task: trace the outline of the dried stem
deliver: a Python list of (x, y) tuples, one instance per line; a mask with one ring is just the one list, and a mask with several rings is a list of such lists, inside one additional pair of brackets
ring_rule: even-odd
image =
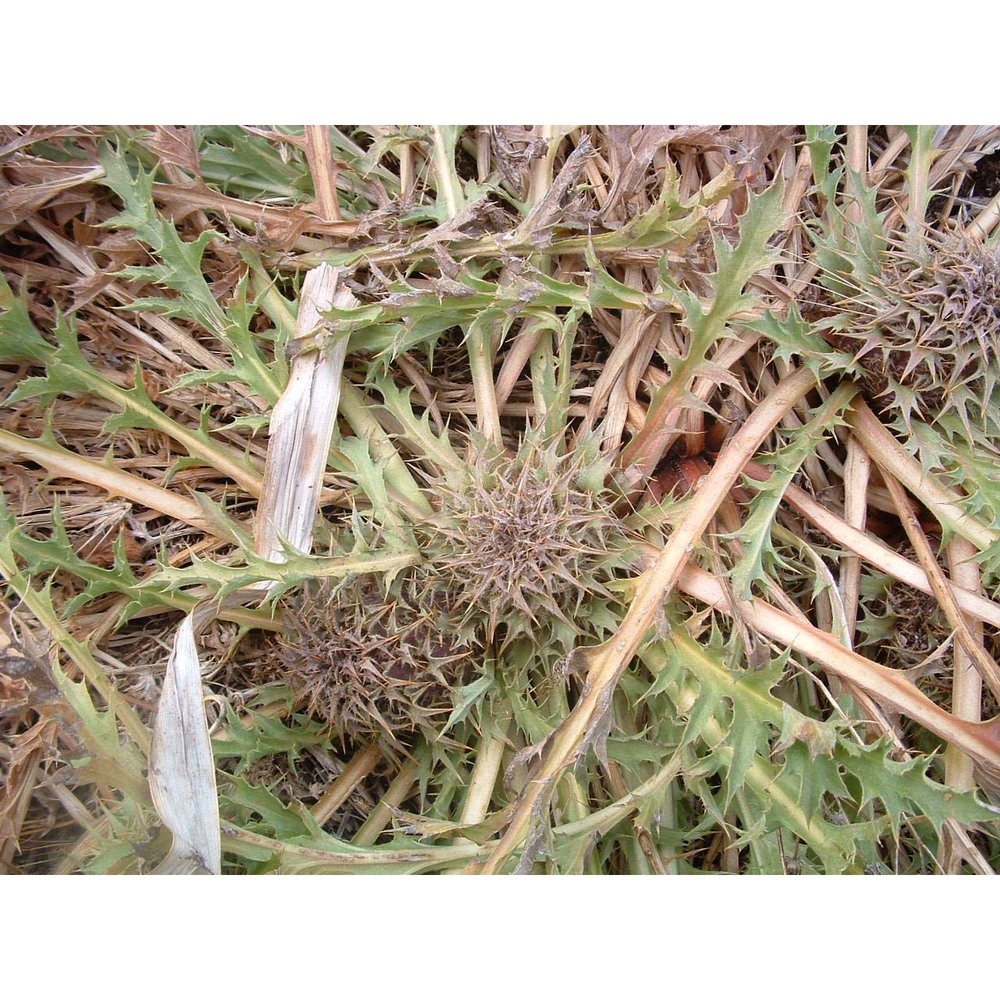
[(321, 125), (305, 126), (305, 152), (314, 184), (323, 220), (336, 222), (341, 220), (337, 184), (338, 167), (331, 153), (329, 126)]
[[(865, 530), (868, 501), (868, 486), (871, 464), (867, 454), (852, 434), (847, 441), (847, 457), (844, 473), (844, 515), (846, 522), (861, 532)], [(840, 585), (843, 597), (847, 633), (853, 646), (857, 619), (862, 562), (859, 556), (847, 555), (841, 560)]]
[(914, 510), (901, 486), (892, 476), (885, 475), (885, 481), (895, 504), (905, 531), (929, 580), (934, 596), (955, 633), (959, 644), (986, 681), (996, 697), (1000, 700), (1000, 670), (971, 629), (962, 614), (951, 587), (937, 562), (926, 535)]
[(381, 758), (381, 753), (377, 745), (369, 744), (357, 751), (341, 773), (329, 786), (320, 798), (311, 808), (312, 815), (320, 825), (324, 824), (344, 803), (363, 780), (370, 774)]

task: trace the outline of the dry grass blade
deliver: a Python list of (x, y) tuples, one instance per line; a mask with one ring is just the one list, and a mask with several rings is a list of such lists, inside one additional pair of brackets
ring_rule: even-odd
[(0, 174), (0, 235), (32, 215), (62, 192), (79, 185), (87, 184), (103, 174), (103, 170), (99, 165), (87, 166), (66, 164), (68, 165), (52, 165), (43, 170), (27, 168), (11, 170), (12, 175), (23, 171), (25, 176), (17, 178), (18, 183), (8, 186), (6, 180)]
[[(845, 520), (860, 532), (864, 531), (867, 512), (867, 501), (869, 477), (871, 463), (867, 454), (852, 435), (847, 442), (847, 459), (845, 463)], [(858, 555), (844, 557), (841, 564), (840, 585), (844, 599), (847, 633), (853, 644), (858, 614), (862, 560)]]
[(338, 170), (330, 150), (329, 126), (305, 126), (305, 150), (316, 190), (318, 203), (323, 219), (329, 221), (341, 221), (336, 183)]
[(201, 210), (213, 210), (252, 225), (262, 225), (277, 238), (293, 239), (303, 232), (318, 233), (338, 237), (349, 238), (357, 232), (358, 222), (321, 221), (300, 207), (286, 208), (260, 205), (224, 195), (206, 188), (157, 184), (152, 187), (157, 200), (181, 215)]
[[(9, 767), (6, 781), (0, 793), (0, 872), (11, 863), (18, 850), (20, 834), (38, 775), (38, 766), (56, 741), (57, 725), (53, 719), (43, 719), (17, 739)], [(2, 686), (0, 686), (0, 703), (4, 700)]]
[(0, 429), (0, 450), (36, 462), (54, 475), (93, 484), (105, 490), (110, 497), (124, 497), (150, 509), (158, 511), (201, 530), (212, 531), (212, 526), (198, 503), (105, 463), (75, 455), (52, 442), (30, 440)]
[(193, 616), (187, 616), (177, 631), (161, 693), (150, 756), (149, 777), (151, 795), (158, 814), (174, 838), (169, 854), (153, 874), (221, 874), (221, 845), (214, 759), (204, 710), (200, 665), (194, 637)]
[[(982, 709), (982, 677), (976, 669), (971, 656), (961, 648), (956, 648), (954, 655), (954, 669), (952, 691), (952, 710), (957, 717), (974, 722), (980, 721)], [(981, 586), (981, 572), (975, 561), (976, 551), (965, 539), (955, 538), (948, 546), (949, 563), (953, 579), (977, 589)], [(973, 773), (970, 760), (959, 753), (946, 756), (946, 767), (949, 771), (948, 784), (965, 791), (974, 787)], [(982, 642), (984, 629), (981, 623), (969, 614), (967, 624), (977, 641)]]

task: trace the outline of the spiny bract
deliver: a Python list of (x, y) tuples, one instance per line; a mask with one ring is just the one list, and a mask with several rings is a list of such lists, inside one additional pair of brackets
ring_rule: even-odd
[(958, 415), (963, 427), (986, 425), (997, 378), (997, 359), (1000, 348), (1000, 261), (997, 249), (960, 234), (925, 234), (917, 249), (901, 243), (885, 249), (872, 273), (857, 272), (848, 280), (856, 290), (837, 304), (838, 316), (826, 324), (837, 346), (854, 353), (870, 396), (881, 410), (899, 413), (908, 426), (912, 416), (930, 423), (951, 411)]

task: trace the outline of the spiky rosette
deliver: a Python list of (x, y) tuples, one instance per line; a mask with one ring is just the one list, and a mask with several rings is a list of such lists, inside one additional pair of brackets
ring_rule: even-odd
[(541, 448), (528, 441), (514, 457), (481, 457), (459, 487), (436, 486), (441, 515), (422, 528), (428, 540), (425, 549), (435, 580), (462, 617), (463, 625), (492, 642), (502, 625), (507, 640), (520, 634), (559, 631), (565, 636), (587, 630), (573, 621), (590, 600), (608, 595), (605, 587), (622, 555), (624, 534), (601, 491), (603, 476), (585, 457), (561, 458), (553, 447)]
[(378, 580), (358, 577), (336, 588), (325, 581), (306, 590), (300, 599), (285, 608), (280, 658), (289, 688), (305, 699), (309, 712), (330, 723), (340, 740), (367, 741), (382, 736), (393, 743), (422, 728), (439, 728), (453, 707), (451, 691), (468, 670), (471, 647), (460, 640), (439, 603), (425, 599), (418, 605), (412, 580), (397, 581), (391, 589)]
[(989, 417), (997, 376), (997, 358), (1000, 353), (1000, 257), (997, 250), (960, 234), (927, 234), (916, 252), (909, 245), (894, 245), (883, 251), (877, 268), (871, 273), (848, 279), (856, 290), (837, 304), (838, 316), (826, 324), (837, 347), (854, 354), (863, 371), (864, 384), (878, 409), (900, 414), (908, 426), (912, 415), (929, 424), (950, 412), (957, 414), (963, 428), (982, 427)]

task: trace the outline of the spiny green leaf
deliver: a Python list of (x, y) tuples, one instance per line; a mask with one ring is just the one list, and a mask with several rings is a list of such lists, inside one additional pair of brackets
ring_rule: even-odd
[(494, 678), (491, 673), (481, 676), (469, 684), (457, 688), (453, 694), (454, 708), (443, 728), (443, 732), (448, 732), (466, 718), (472, 710), (478, 707), (495, 686)]
[(785, 751), (796, 742), (802, 743), (808, 752), (811, 760), (815, 760), (821, 755), (831, 757), (838, 743), (838, 729), (833, 724), (809, 717), (786, 703), (782, 705), (783, 711), (782, 727), (779, 739), (774, 748), (775, 752)]
[(782, 208), (783, 187), (779, 182), (761, 194), (751, 196), (748, 208), (740, 220), (738, 243), (733, 248), (719, 235), (713, 236), (717, 265), (713, 278), (714, 298), (707, 312), (689, 295), (681, 297), (686, 309), (686, 321), (692, 332), (693, 338), (690, 355), (701, 359), (722, 332), (724, 324), (740, 309), (751, 304), (752, 298), (743, 292), (747, 283), (758, 272), (780, 260), (780, 253), (769, 247), (769, 241), (784, 220)]
[[(125, 204), (124, 212), (105, 223), (105, 227), (133, 229), (138, 238), (150, 246), (159, 262), (153, 266), (126, 268), (125, 277), (150, 281), (178, 293), (173, 308), (180, 309), (216, 336), (224, 337), (228, 323), (224, 312), (214, 298), (202, 272), (201, 261), (209, 242), (223, 237), (213, 230), (206, 230), (191, 244), (181, 240), (174, 226), (160, 217), (155, 207), (152, 191), (153, 178), (140, 168), (134, 173), (124, 153), (105, 144), (101, 157), (106, 183)], [(146, 303), (139, 308), (149, 308), (153, 303)]]
[(939, 835), (945, 820), (952, 819), (962, 824), (996, 821), (1000, 818), (1000, 810), (981, 804), (972, 792), (959, 793), (932, 780), (927, 773), (934, 759), (928, 756), (915, 756), (909, 760), (900, 761), (893, 759), (893, 746), (887, 740), (873, 747), (858, 747), (855, 743), (841, 742), (836, 754), (836, 763), (857, 780), (861, 789), (861, 806), (873, 801), (884, 807), (897, 834), (904, 818), (916, 814), (926, 817)]
[(681, 202), (678, 196), (679, 186), (676, 171), (669, 165), (663, 189), (657, 202), (648, 210), (628, 219), (624, 225), (612, 232), (584, 237), (571, 237), (555, 241), (548, 250), (559, 253), (584, 250), (600, 253), (633, 248), (662, 249), (690, 243), (707, 227), (707, 210), (733, 192), (737, 186), (732, 171), (727, 168), (697, 191), (687, 202)]
[(12, 542), (15, 551), (25, 560), (30, 574), (46, 574), (58, 569), (67, 571), (87, 582), (86, 588), (79, 594), (65, 602), (62, 612), (67, 621), (82, 607), (101, 596), (110, 593), (129, 597), (129, 603), (121, 615), (124, 622), (137, 608), (176, 604), (168, 595), (153, 590), (139, 591), (139, 579), (132, 572), (125, 549), (124, 534), (119, 534), (114, 545), (114, 564), (110, 569), (96, 566), (77, 556), (67, 535), (61, 518), (56, 510), (53, 520), (53, 537), (47, 540), (35, 539), (19, 531), (13, 533)]
[[(143, 380), (141, 367), (136, 362), (134, 387), (125, 388), (103, 375), (87, 359), (79, 344), (75, 320), (58, 315), (53, 331), (58, 345), (46, 355), (46, 375), (25, 379), (8, 399), (9, 404), (36, 396), (48, 403), (60, 395), (83, 392), (101, 398), (120, 408), (120, 413), (109, 418), (105, 424), (104, 433), (109, 434), (130, 428), (153, 429), (162, 432), (185, 448), (192, 457), (231, 476), (244, 486), (259, 481), (260, 475), (245, 456), (236, 456), (228, 449), (209, 438), (205, 418), (196, 430), (174, 420), (150, 399)], [(51, 420), (51, 411), (46, 418)]]
[[(199, 162), (203, 178), (229, 194), (248, 200), (282, 198), (304, 203), (312, 193), (312, 184), (304, 155), (297, 143), (278, 144), (238, 126), (200, 126), (198, 130)], [(299, 128), (285, 128), (291, 138), (300, 138), (303, 130)]]
[[(702, 687), (693, 706), (686, 713), (686, 723), (682, 738), (681, 745), (686, 746), (701, 738), (707, 726), (710, 721), (719, 721), (725, 726), (728, 721), (727, 717), (729, 713), (725, 704), (720, 702), (715, 691), (706, 685)], [(715, 747), (709, 746), (710, 751)]]
[(791, 303), (783, 320), (769, 310), (760, 319), (746, 324), (750, 328), (765, 335), (773, 343), (775, 356), (782, 360), (807, 366), (823, 379), (834, 371), (852, 372), (855, 368), (853, 356), (836, 350), (819, 334), (815, 327), (803, 320), (795, 303)]
[(772, 548), (771, 528), (785, 492), (803, 463), (834, 428), (843, 423), (841, 414), (855, 396), (857, 390), (846, 384), (837, 388), (802, 427), (789, 434), (790, 442), (763, 460), (775, 469), (770, 480), (764, 485), (755, 483), (758, 491), (751, 503), (751, 512), (738, 533), (744, 551), (732, 570), (731, 577), (736, 595), (742, 599), (750, 598), (755, 582), (767, 578), (763, 565), (765, 557)]
[(329, 743), (329, 728), (299, 715), (292, 718), (293, 725), (287, 725), (282, 720), (251, 711), (241, 718), (227, 703), (227, 725), (225, 739), (217, 739), (214, 744), (215, 757), (239, 757), (236, 774), (240, 773), (253, 763), (265, 757), (280, 753), (288, 755), (290, 761), (294, 761), (304, 748)]
[(448, 433), (437, 434), (430, 426), (430, 414), (427, 409), (419, 419), (414, 412), (412, 402), (413, 389), (400, 390), (389, 376), (378, 376), (373, 379), (373, 384), (382, 397), (384, 407), (402, 427), (402, 436), (410, 446), (415, 448), (420, 456), (429, 460), (441, 471), (457, 471), (464, 468), (464, 463), (452, 446)]
[(314, 827), (305, 818), (306, 809), (283, 804), (269, 789), (252, 784), (241, 777), (235, 775), (220, 791), (220, 798), (223, 802), (258, 815), (261, 819), (256, 821), (246, 818), (245, 822), (246, 828), (268, 832), (283, 840), (312, 835)]
[(594, 252), (588, 248), (587, 259), (589, 270), (587, 285), (587, 300), (591, 310), (595, 308), (616, 309), (625, 309), (646, 308), (648, 304), (648, 295), (640, 289), (633, 288), (614, 279), (601, 265)]
[(27, 304), (23, 296), (15, 295), (5, 277), (0, 273), (0, 357), (8, 361), (26, 361), (45, 362), (53, 352), (53, 346), (44, 339), (31, 321)]
[(415, 550), (401, 547), (387, 548), (373, 552), (359, 552), (339, 557), (319, 557), (289, 553), (289, 559), (280, 563), (269, 562), (248, 551), (241, 553), (246, 562), (238, 565), (227, 565), (209, 558), (192, 557), (191, 563), (185, 567), (161, 566), (157, 573), (140, 584), (140, 588), (166, 588), (173, 590), (195, 585), (206, 585), (214, 598), (221, 599), (237, 590), (272, 581), (279, 584), (279, 591), (311, 579), (340, 578), (363, 573), (394, 573), (407, 566), (418, 563), (421, 557)]
[(78, 722), (75, 733), (80, 739), (85, 750), (92, 757), (74, 762), (84, 780), (106, 781), (113, 787), (142, 802), (148, 801), (148, 788), (143, 772), (147, 763), (135, 743), (129, 740), (122, 740), (119, 734), (119, 721), (113, 709), (101, 710), (95, 706), (87, 680), (73, 682), (56, 662), (51, 663), (53, 677), (63, 696), (75, 712)]
[(389, 459), (378, 461), (372, 457), (368, 442), (356, 437), (342, 439), (334, 459), (344, 458), (348, 461), (337, 463), (343, 472), (353, 480), (371, 504), (373, 519), (377, 522), (389, 525), (398, 524), (399, 518), (394, 512), (394, 505), (390, 503), (386, 482), (385, 472)]
[(252, 312), (246, 309), (246, 275), (240, 280), (236, 292), (236, 308), (228, 312), (218, 303), (203, 273), (203, 259), (209, 244), (224, 237), (215, 230), (207, 229), (190, 242), (182, 240), (173, 224), (160, 217), (153, 200), (152, 177), (140, 168), (134, 173), (125, 153), (105, 145), (101, 158), (106, 174), (105, 182), (124, 202), (126, 211), (106, 222), (105, 227), (132, 228), (138, 238), (149, 245), (157, 262), (153, 265), (126, 267), (120, 274), (127, 279), (150, 283), (176, 293), (172, 296), (147, 296), (138, 298), (127, 307), (134, 311), (148, 311), (171, 317), (182, 316), (193, 320), (221, 341), (230, 351), (235, 365), (228, 378), (239, 378), (272, 404), (280, 394), (280, 386), (263, 358), (249, 329)]
[(815, 183), (822, 189), (830, 168), (830, 154), (839, 137), (837, 126), (811, 126), (805, 125), (806, 139), (811, 155), (811, 162)]

